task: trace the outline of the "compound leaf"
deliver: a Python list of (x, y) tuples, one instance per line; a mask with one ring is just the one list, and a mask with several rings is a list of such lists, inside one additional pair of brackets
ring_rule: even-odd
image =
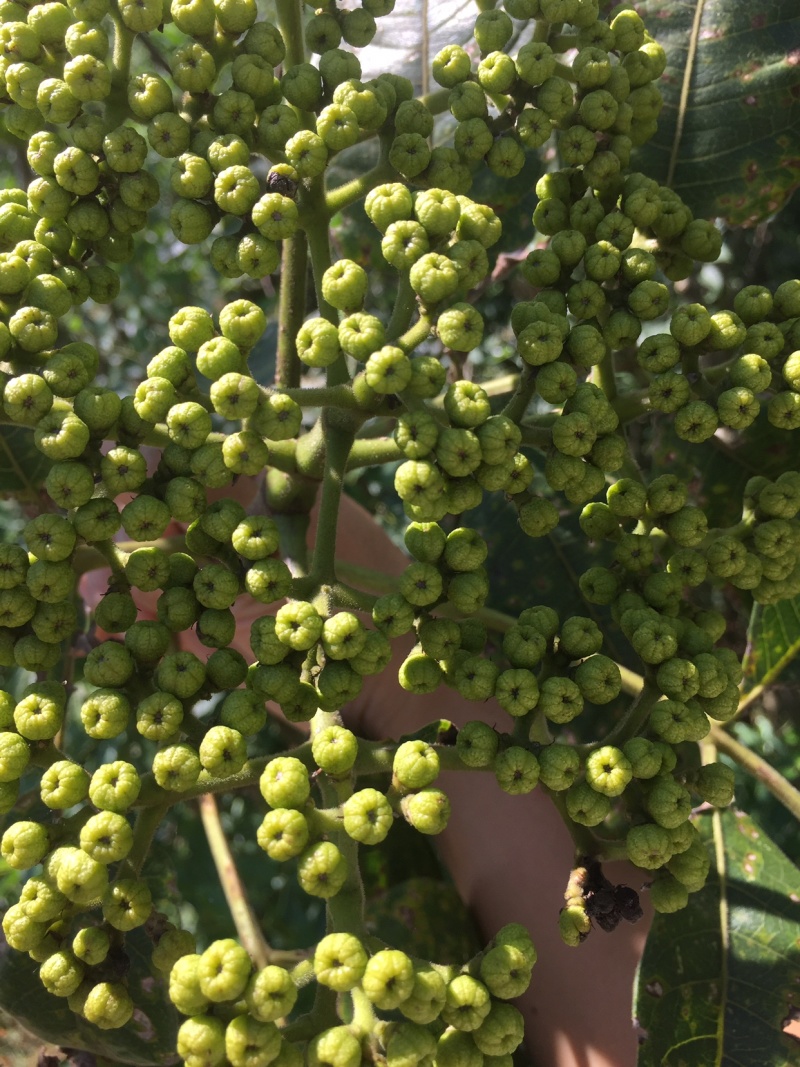
[(800, 17), (796, 0), (763, 0), (755, 5), (734, 0), (645, 0), (636, 6), (652, 35), (667, 51), (668, 65), (660, 86), (666, 99), (653, 140), (637, 153), (636, 165), (653, 177), (672, 186), (700, 217), (720, 216), (735, 224), (756, 222), (777, 211), (800, 182), (800, 96), (797, 69), (800, 59)]
[(673, 914), (656, 916), (637, 975), (634, 1009), (642, 1037), (637, 1067), (784, 1067), (798, 1060), (798, 1041), (783, 1030), (800, 1003), (800, 872), (743, 812), (728, 811), (700, 817), (697, 825), (711, 855), (711, 873), (703, 890), (691, 896), (689, 906)]

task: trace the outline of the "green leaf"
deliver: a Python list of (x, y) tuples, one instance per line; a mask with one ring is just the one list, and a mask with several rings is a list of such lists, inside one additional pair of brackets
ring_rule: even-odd
[(800, 597), (774, 604), (754, 606), (748, 631), (748, 648), (742, 665), (749, 687), (772, 684), (777, 681), (796, 681), (800, 676), (800, 666), (796, 661), (800, 653)]
[[(590, 545), (581, 530), (575, 515), (562, 516), (557, 527), (549, 536), (531, 539), (520, 528), (515, 507), (498, 494), (485, 494), (482, 504), (468, 513), (466, 523), (480, 532), (490, 547), (486, 564), (490, 582), (489, 606), (514, 616), (528, 606), (536, 604), (546, 605), (556, 610), (562, 618), (576, 615), (592, 617), (604, 633), (604, 653), (637, 670), (641, 666), (608, 609), (585, 602), (578, 585), (581, 574), (592, 565), (608, 565), (610, 558), (608, 545)], [(532, 488), (544, 491), (544, 482), (537, 479)], [(557, 494), (553, 499), (557, 507), (561, 502)], [(531, 461), (539, 466), (538, 458)]]
[(800, 17), (796, 0), (762, 0), (757, 5), (734, 0), (644, 0), (636, 6), (651, 33), (667, 52), (668, 64), (661, 85), (665, 100), (654, 139), (636, 154), (635, 166), (677, 190), (699, 217), (720, 216), (735, 224), (761, 220), (776, 211), (800, 182), (800, 99), (797, 66), (800, 61)]
[(674, 431), (673, 416), (658, 416), (651, 424), (653, 440), (649, 453), (651, 462), (647, 477), (654, 477), (668, 469), (692, 484), (693, 500), (704, 508), (711, 526), (723, 527), (738, 523), (742, 517), (743, 494), (748, 478), (757, 475), (773, 478), (796, 465), (796, 445), (790, 432), (776, 428), (769, 423), (766, 412), (762, 412), (750, 427), (724, 440), (716, 435), (703, 443), (693, 444), (679, 438)]
[(0, 941), (0, 1006), (42, 1041), (68, 1048), (83, 1049), (118, 1063), (147, 1067), (164, 1067), (178, 1062), (175, 1047), (179, 1018), (167, 995), (163, 981), (154, 979), (150, 967), (152, 943), (140, 928), (126, 935), (125, 948), (131, 964), (127, 979), (129, 992), (136, 1006), (133, 1017), (124, 1028), (117, 1030), (102, 1030), (70, 1011), (64, 998), (56, 997), (46, 991), (38, 976), (38, 968), (26, 954), (10, 949), (3, 937)]
[(34, 446), (33, 430), (27, 427), (0, 425), (0, 498), (12, 496), (21, 500), (31, 500), (37, 496), (52, 463)]
[(698, 828), (711, 854), (712, 870), (705, 888), (692, 896), (688, 907), (674, 914), (656, 916), (637, 975), (634, 1010), (643, 1035), (637, 1067), (784, 1067), (797, 1061), (798, 1041), (782, 1031), (786, 1020), (800, 1003), (800, 872), (744, 813), (728, 811), (699, 817)]
[(393, 886), (384, 893), (370, 901), (368, 927), (373, 935), (410, 954), (440, 963), (462, 963), (476, 954), (482, 948), (471, 916), (452, 885), (431, 877), (415, 877)]

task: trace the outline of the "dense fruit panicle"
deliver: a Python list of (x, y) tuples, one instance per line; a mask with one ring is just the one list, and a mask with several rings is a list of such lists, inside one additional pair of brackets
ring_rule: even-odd
[[(742, 595), (768, 607), (800, 594), (800, 473), (789, 469), (749, 479), (738, 518), (720, 527), (708, 491), (677, 471), (660, 474), (638, 443), (674, 436), (683, 452), (767, 424), (782, 438), (800, 427), (800, 281), (742, 288), (725, 311), (686, 301), (672, 286), (720, 256), (722, 235), (667, 186), (632, 168), (631, 155), (657, 132), (667, 55), (630, 6), (601, 19), (595, 0), (510, 0), (476, 14), (471, 43), (445, 43), (430, 64), (439, 91), (418, 97), (413, 82), (390, 71), (370, 79), (370, 45), (395, 0), (364, 0), (352, 10), (280, 4), (275, 25), (249, 0), (125, 0), (0, 6), (0, 116), (28, 185), (0, 190), (0, 408), (38, 481), (17, 544), (0, 543), (0, 663), (11, 679), (0, 693), (0, 811), (9, 814), (0, 849), (11, 870), (32, 872), (2, 921), (10, 949), (28, 953), (46, 989), (99, 1029), (124, 1028), (134, 1015), (136, 937), (152, 941), (151, 966), (182, 1016), (176, 1049), (189, 1066), (358, 1067), (364, 1057), (392, 1064), (507, 1064), (522, 1039), (522, 1016), (507, 1002), (527, 990), (537, 951), (521, 926), (506, 926), (465, 966), (425, 962), (369, 936), (363, 913), (362, 849), (381, 849), (399, 820), (425, 836), (445, 832), (452, 811), (440, 771), (489, 771), (506, 794), (554, 793), (573, 837), (622, 853), (653, 877), (649, 895), (657, 912), (677, 911), (705, 884), (710, 859), (692, 821), (693, 798), (723, 808), (733, 800), (733, 772), (718, 763), (698, 767), (691, 748), (737, 714), (742, 669), (718, 606)], [(202, 939), (173, 926), (147, 853), (160, 817), (181, 800), (231, 793), (230, 811), (203, 805), (203, 820), (228, 898), (239, 900), (237, 938)], [(561, 546), (573, 515), (591, 547), (572, 602), (523, 605), (514, 619), (491, 610), (495, 531), (476, 512), (484, 500), (512, 505), (524, 536)], [(231, 878), (225, 820), (261, 794), (255, 842), (326, 914), (326, 935), (308, 952), (268, 948)], [(388, 585), (334, 560), (341, 487), (355, 472), (390, 461), (409, 563)], [(474, 718), (379, 742), (360, 736), (351, 711), (377, 705), (369, 680), (387, 670), (410, 700), (451, 689), (446, 699), (475, 703)], [(177, 308), (169, 284), (161, 335), (151, 337), (131, 307), (119, 335), (137, 335), (126, 367), (104, 330), (120, 294), (135, 305), (139, 253), (152, 244), (161, 263), (191, 261), (192, 303)], [(609, 883), (593, 855), (572, 870), (558, 924), (567, 945), (641, 916), (635, 891)], [(304, 1046), (289, 1039), (298, 991), (312, 980), (338, 996)], [(532, 238), (517, 257), (505, 198), (537, 162)], [(511, 264), (519, 258), (508, 325), (495, 323)], [(380, 144), (374, 168), (342, 178), (371, 140)], [(367, 222), (354, 241), (349, 219), (360, 200)], [(108, 569), (107, 587), (93, 592), (88, 572)], [(317, 495), (316, 529), (306, 549), (306, 519)]]

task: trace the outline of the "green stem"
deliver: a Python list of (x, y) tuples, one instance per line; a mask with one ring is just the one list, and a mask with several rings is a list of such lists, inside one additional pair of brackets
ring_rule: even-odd
[(683, 349), (681, 360), (682, 371), (687, 378), (699, 375), (699, 349), (696, 347)]
[(116, 543), (110, 540), (103, 540), (95, 542), (95, 547), (110, 567), (115, 577), (124, 579), (124, 569), (128, 554), (120, 549)]
[(352, 1019), (351, 1026), (361, 1037), (368, 1037), (375, 1032), (377, 1021), (374, 1006), (360, 987), (356, 986), (350, 992), (352, 1004)]
[[(139, 797), (133, 807), (138, 810), (159, 807), (165, 808), (209, 794), (226, 793), (256, 785), (264, 769), (274, 758), (289, 755), (299, 760), (312, 772), (317, 769), (311, 750), (311, 741), (305, 741), (288, 751), (280, 752), (248, 761), (239, 773), (223, 778), (214, 778), (203, 771), (195, 787), (180, 793), (167, 791), (157, 785), (151, 773), (143, 775), (143, 783)], [(359, 777), (391, 773), (395, 753), (399, 743), (392, 741), (372, 742), (360, 739), (358, 755), (353, 772)], [(442, 770), (473, 770), (464, 766), (454, 746), (436, 745)]]
[(351, 388), (347, 385), (292, 388), (284, 389), (285, 393), (302, 407), (337, 407), (354, 410), (360, 408)]
[(346, 469), (351, 470), (359, 468), (378, 465), (402, 459), (403, 453), (393, 438), (386, 437), (375, 439), (359, 439), (354, 441), (349, 454)]
[(282, 388), (295, 388), (300, 385), (301, 367), (297, 355), (295, 338), (305, 316), (305, 305), (308, 250), (305, 235), (301, 230), (283, 242), (278, 317), (278, 335), (275, 385)]
[(536, 19), (535, 26), (532, 40), (539, 43), (543, 42), (547, 42), (550, 33), (551, 27), (550, 23), (541, 19)]
[(518, 386), (521, 376), (518, 372), (499, 376), (488, 381), (480, 383), (482, 387), (489, 397), (494, 397), (504, 396), (514, 393)]
[[(276, 21), (286, 47), (286, 56), (282, 65), (284, 72), (306, 60), (306, 53), (304, 31), (304, 0), (276, 0)], [(294, 106), (304, 129), (315, 131), (315, 117), (313, 113)], [(221, 70), (224, 64), (218, 61), (216, 69)], [(277, 160), (279, 153), (275, 152), (272, 159)]]
[(438, 89), (419, 97), (420, 102), (434, 115), (443, 113), (448, 110), (450, 89)]
[(331, 600), (337, 607), (349, 610), (359, 610), (371, 612), (377, 598), (374, 594), (370, 594), (341, 582), (336, 582), (331, 588)]
[(578, 47), (578, 34), (558, 34), (550, 39), (548, 42), (553, 51), (559, 53), (571, 50), (573, 48)]
[(646, 722), (654, 705), (661, 696), (660, 690), (651, 682), (645, 678), (643, 686), (628, 708), (622, 719), (609, 732), (598, 744), (586, 747), (588, 751), (608, 745), (614, 745), (618, 746), (638, 734)]
[(114, 27), (114, 35), (112, 61), (112, 84), (111, 91), (106, 101), (106, 118), (110, 128), (117, 126), (129, 113), (127, 98), (127, 86), (130, 75), (132, 48), (135, 35), (125, 24), (116, 11), (112, 16)]
[(648, 390), (645, 389), (617, 397), (612, 404), (622, 424), (633, 421), (643, 414), (648, 410)]
[(289, 68), (305, 61), (305, 50), (303, 16), (304, 6), (301, 0), (276, 0), (276, 11), (278, 27), (286, 47), (286, 55), (284, 65), (284, 70)]
[(521, 422), (535, 391), (535, 372), (531, 369), (523, 369), (517, 382), (515, 390), (501, 413), (517, 424)]
[(646, 682), (643, 677), (635, 672), (625, 667), (621, 664), (617, 664), (621, 676), (622, 684), (622, 691), (631, 696), (638, 696)]
[(394, 341), (408, 330), (416, 307), (416, 293), (411, 287), (409, 270), (403, 270), (400, 275), (393, 310), (387, 327), (386, 336), (388, 341)]
[(350, 451), (354, 438), (354, 430), (332, 424), (332, 413), (326, 410), (321, 417), (325, 441), (325, 467), (322, 482), (317, 530), (310, 574), (313, 580), (320, 584), (335, 581), (335, 559), (337, 524), (344, 476)]
[(339, 1025), (341, 1021), (337, 1013), (337, 995), (334, 991), (323, 985), (318, 983), (316, 987), (314, 1004), (311, 1010), (289, 1023), (281, 1032), (285, 1040), (297, 1043), (308, 1041), (327, 1028)]
[(617, 398), (617, 386), (613, 362), (613, 350), (609, 347), (605, 355), (599, 364), (595, 365), (592, 376), (592, 381), (603, 390), (607, 400), (612, 403)]
[[(331, 265), (332, 261), (328, 223), (329, 219), (324, 190), (324, 181), (321, 175), (312, 181), (309, 188), (301, 198), (300, 213), (301, 224), (306, 234), (314, 281), (318, 307), (320, 315), (335, 325), (339, 325), (339, 312), (323, 297), (322, 280), (325, 272)], [(349, 383), (350, 377), (344, 356), (340, 355), (338, 359), (326, 369), (326, 383), (330, 387)]]
[(298, 469), (296, 459), (296, 440), (280, 441), (274, 441), (270, 440), (268, 444), (268, 465), (288, 473), (296, 473)]
[(397, 346), (403, 350), (406, 354), (410, 353), (430, 336), (432, 324), (430, 317), (426, 314), (421, 314), (416, 323), (401, 336), (396, 341)]
[(714, 745), (765, 785), (776, 798), (800, 822), (800, 791), (788, 782), (785, 777), (762, 758), (735, 739), (716, 723), (712, 723), (710, 737)]
[(318, 306), (320, 314), (336, 325), (339, 320), (337, 311), (324, 298), (322, 292), (322, 277), (332, 263), (328, 224), (328, 213), (325, 198), (322, 177), (313, 180), (308, 189), (303, 192), (300, 204), (300, 220), (307, 237)]
[(379, 162), (371, 169), (362, 175), (327, 192), (325, 199), (326, 208), (330, 218), (352, 204), (362, 199), (375, 187), (396, 178), (396, 172), (388, 161), (388, 154), (391, 143), (391, 137), (382, 135), (380, 139), (380, 155)]
[(134, 875), (138, 876), (140, 872), (156, 832), (168, 809), (168, 805), (162, 805), (143, 809), (138, 814), (134, 831), (133, 844), (125, 863), (130, 867)]
[(545, 450), (549, 449), (552, 443), (552, 432), (549, 428), (528, 426), (521, 427), (522, 439), (522, 444), (530, 446), (541, 450)]
[(258, 967), (263, 969), (270, 961), (271, 952), (253, 912), (239, 874), (228, 842), (222, 826), (215, 798), (211, 793), (199, 797), (199, 809), (205, 833), (223, 891), (241, 943)]
[(576, 856), (593, 856), (597, 854), (597, 845), (595, 837), (591, 830), (574, 822), (567, 812), (565, 794), (551, 791), (542, 785), (543, 790), (547, 794), (561, 817), (574, 843)]

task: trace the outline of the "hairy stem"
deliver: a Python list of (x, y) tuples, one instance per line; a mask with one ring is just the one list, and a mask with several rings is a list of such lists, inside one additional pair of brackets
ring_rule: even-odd
[(598, 850), (595, 837), (591, 830), (574, 822), (567, 812), (565, 794), (551, 791), (542, 785), (543, 790), (549, 797), (562, 819), (573, 841), (576, 856), (595, 856)]
[(335, 581), (335, 560), (337, 527), (344, 475), (354, 434), (343, 427), (332, 425), (327, 411), (322, 417), (325, 436), (325, 469), (323, 474), (317, 530), (310, 574), (313, 581), (321, 584)]
[(535, 391), (535, 374), (531, 368), (524, 369), (517, 380), (515, 391), (501, 413), (518, 424), (522, 419)]
[(589, 746), (588, 750), (610, 745), (618, 746), (638, 734), (641, 730), (650, 714), (653, 706), (661, 696), (660, 690), (646, 678), (642, 687), (629, 706), (623, 717), (609, 733), (595, 745)]
[(617, 397), (617, 386), (613, 361), (613, 350), (609, 347), (600, 363), (593, 368), (592, 377), (592, 381), (603, 390), (607, 400), (612, 403)]
[(168, 805), (161, 805), (150, 808), (142, 809), (138, 814), (134, 830), (133, 843), (131, 850), (126, 859), (126, 865), (130, 867), (134, 875), (138, 876), (140, 872), (157, 830), (168, 809)]
[(380, 156), (377, 165), (362, 175), (327, 192), (325, 199), (326, 206), (329, 217), (362, 199), (375, 187), (385, 182), (391, 181), (397, 177), (396, 172), (388, 161), (388, 154), (392, 138), (382, 134), (380, 141)]
[[(150, 772), (142, 776), (143, 783), (139, 797), (133, 806), (136, 810), (161, 806), (166, 807), (210, 794), (227, 793), (256, 785), (267, 764), (279, 756), (290, 755), (304, 763), (312, 772), (317, 767), (312, 755), (310, 741), (306, 741), (286, 751), (248, 761), (239, 773), (223, 778), (215, 778), (203, 772), (195, 786), (181, 793), (170, 792), (158, 786)], [(357, 776), (368, 776), (390, 773), (398, 742), (369, 742), (362, 739), (359, 743), (359, 751), (354, 770)], [(436, 746), (442, 770), (480, 771), (488, 768), (469, 768), (463, 764), (454, 746)], [(53, 761), (64, 756), (54, 750)]]
[(427, 340), (431, 333), (432, 321), (428, 314), (421, 314), (416, 323), (397, 339), (396, 344), (401, 349), (408, 355), (422, 343)]
[(386, 336), (388, 341), (395, 341), (408, 330), (416, 305), (416, 294), (410, 285), (410, 274), (408, 270), (403, 270), (400, 275), (393, 310), (387, 327)]
[(354, 441), (350, 451), (346, 469), (350, 470), (370, 466), (374, 466), (403, 459), (404, 454), (393, 438), (385, 437), (374, 439), (362, 439)]
[(295, 338), (305, 316), (305, 304), (308, 251), (305, 233), (299, 231), (283, 242), (280, 286), (276, 375), (275, 385), (282, 388), (297, 388), (300, 383), (301, 367), (297, 355)]

